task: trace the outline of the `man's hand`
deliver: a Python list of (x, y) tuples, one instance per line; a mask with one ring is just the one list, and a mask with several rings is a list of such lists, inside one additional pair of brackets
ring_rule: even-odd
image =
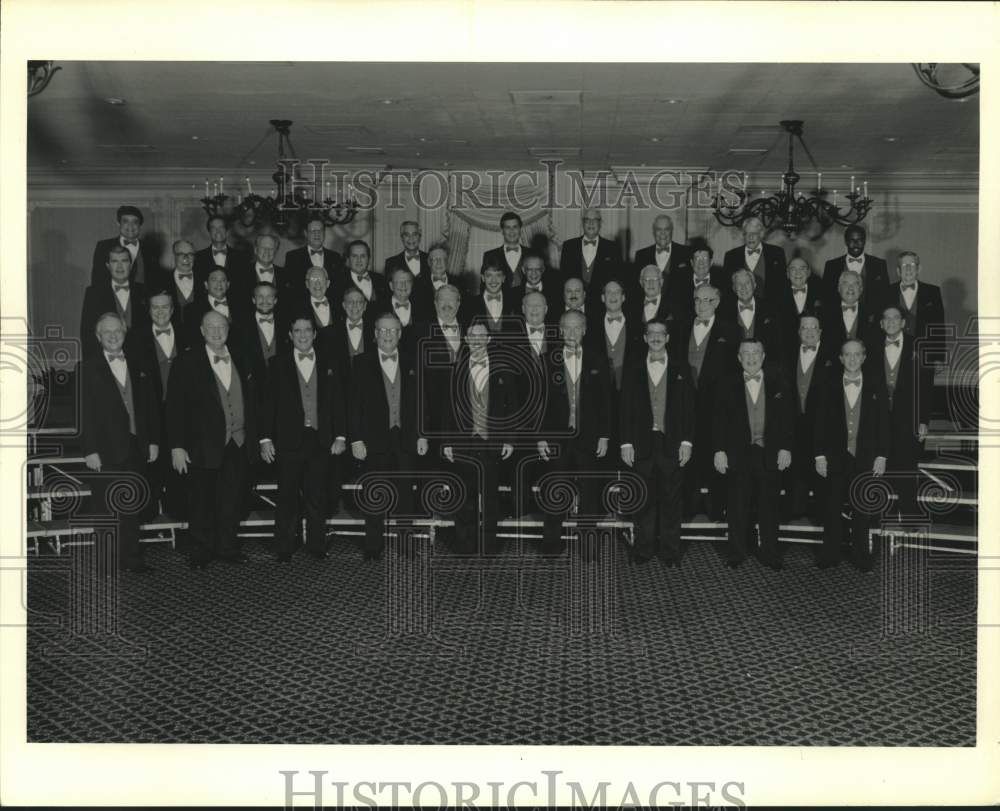
[(875, 458), (872, 470), (875, 477), (880, 477), (885, 474), (886, 464), (886, 457), (879, 456)]
[(263, 461), (269, 464), (273, 462), (275, 458), (275, 449), (272, 441), (268, 439), (260, 442), (260, 454)]
[(602, 458), (606, 455), (608, 448), (608, 438), (601, 437), (598, 442), (596, 453), (597, 458)]
[(827, 478), (827, 460), (825, 456), (816, 457), (815, 465), (817, 474), (823, 478)]
[(549, 447), (547, 441), (543, 440), (539, 440), (537, 443), (537, 452), (545, 462), (549, 460)]
[(87, 468), (94, 471), (100, 472), (102, 466), (100, 455), (97, 453), (87, 454), (85, 458), (85, 463)]
[(148, 458), (148, 463), (153, 463), (157, 461), (159, 453), (159, 446), (156, 444), (150, 444), (148, 450), (149, 451)]
[(783, 471), (789, 467), (791, 463), (791, 452), (787, 450), (779, 450), (777, 457), (777, 466), (779, 471)]
[(634, 466), (635, 458), (635, 450), (633, 445), (629, 444), (621, 445), (620, 451), (622, 462), (630, 467)]
[(501, 452), (501, 459), (505, 460), (509, 459), (512, 455), (514, 450), (513, 445), (506, 443), (502, 445)]
[(335, 439), (331, 446), (330, 451), (331, 455), (340, 455), (344, 453), (346, 449), (346, 442), (343, 438)]
[(179, 474), (187, 474), (187, 466), (191, 461), (187, 451), (183, 448), (173, 448), (171, 452), (173, 469)]
[(687, 443), (682, 443), (679, 447), (678, 456), (679, 466), (683, 467), (690, 461), (692, 453), (692, 446)]
[(718, 473), (725, 474), (728, 468), (728, 460), (726, 452), (722, 451), (719, 451), (714, 454), (714, 466)]
[(351, 450), (354, 458), (360, 461), (365, 461), (367, 454), (367, 450), (364, 441), (355, 441), (351, 443)]
[(418, 456), (423, 456), (427, 454), (429, 447), (429, 441), (425, 438), (418, 438), (416, 447)]
[(445, 446), (442, 450), (442, 454), (446, 460), (452, 463), (454, 462), (453, 450), (451, 446)]

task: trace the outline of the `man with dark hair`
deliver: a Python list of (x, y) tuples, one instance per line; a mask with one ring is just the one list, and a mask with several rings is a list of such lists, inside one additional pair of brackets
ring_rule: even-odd
[(405, 220), (400, 227), (400, 238), (404, 249), (399, 253), (389, 257), (385, 263), (383, 274), (386, 279), (391, 279), (392, 272), (398, 268), (405, 268), (409, 270), (415, 281), (430, 275), (428, 260), (428, 254), (420, 250), (420, 244), (422, 233), (418, 222), (411, 220)]
[(379, 311), (388, 303), (389, 295), (387, 280), (380, 275), (371, 273), (370, 268), (371, 250), (364, 240), (354, 240), (347, 245), (347, 272), (333, 281), (331, 297), (335, 303), (341, 302), (346, 291), (353, 288), (359, 289), (365, 297), (369, 307)]
[(485, 264), (481, 272), (482, 285), (480, 295), (463, 302), (463, 312), (459, 314), (462, 323), (467, 325), (477, 318), (482, 320), (492, 333), (512, 333), (518, 330), (516, 305), (519, 298), (518, 293), (514, 291), (505, 292), (504, 288), (505, 274), (503, 269), (493, 264)]
[(760, 339), (744, 339), (740, 345), (738, 357), (742, 370), (721, 381), (714, 409), (713, 443), (715, 467), (719, 474), (728, 477), (728, 537), (726, 565), (735, 569), (745, 560), (754, 522), (751, 505), (755, 503), (760, 545), (757, 554), (763, 564), (775, 570), (783, 568), (778, 543), (780, 475), (792, 461), (793, 429), (791, 394), (778, 367), (764, 368), (765, 350)]
[(530, 293), (534, 292), (543, 295), (546, 302), (548, 323), (557, 324), (563, 305), (563, 278), (560, 272), (547, 267), (544, 257), (538, 252), (532, 249), (525, 249), (522, 260), (522, 270), (524, 274), (524, 285), (510, 291), (514, 298), (515, 312), (522, 312), (524, 298)]
[[(325, 528), (329, 470), (338, 466), (329, 458), (345, 452), (347, 431), (345, 402), (334, 370), (320, 358), (314, 348), (315, 330), (312, 319), (304, 315), (292, 320), (289, 337), (293, 347), (270, 361), (268, 394), (262, 398), (260, 456), (268, 465), (277, 462), (277, 494), (275, 536), (276, 544), (275, 557), (278, 562), (289, 562), (295, 550), (296, 528), (299, 521), (299, 498), (301, 493), (305, 508), (306, 530), (306, 552), (318, 560), (326, 557)], [(324, 268), (314, 267), (308, 273), (325, 273)]]
[(810, 315), (821, 318), (823, 313), (824, 299), (821, 279), (813, 274), (806, 260), (801, 257), (795, 257), (789, 261), (787, 268), (788, 285), (771, 301), (775, 308), (777, 345), (775, 349), (783, 353), (785, 359), (798, 352), (799, 345), (798, 336), (800, 320), (803, 316)]
[(122, 205), (116, 210), (116, 217), (119, 227), (119, 236), (98, 241), (94, 249), (92, 261), (91, 286), (102, 283), (107, 279), (107, 265), (111, 248), (122, 247), (126, 249), (129, 255), (129, 280), (143, 284), (160, 273), (159, 256), (148, 240), (140, 240), (140, 233), (144, 220), (141, 212), (136, 206)]
[(145, 287), (141, 283), (130, 281), (130, 260), (127, 248), (115, 244), (109, 249), (103, 280), (89, 286), (85, 291), (81, 315), (80, 335), (83, 357), (89, 357), (98, 353), (100, 344), (86, 339), (93, 334), (98, 320), (104, 313), (117, 313), (126, 329), (140, 329), (148, 324), (148, 313)]
[[(94, 328), (99, 350), (81, 363), (81, 443), (86, 465), (89, 469), (107, 475), (95, 479), (91, 494), (96, 505), (108, 504), (108, 509), (116, 509), (106, 495), (107, 490), (118, 482), (115, 475), (137, 479), (144, 477), (146, 464), (157, 461), (160, 435), (159, 410), (148, 374), (140, 363), (129, 363), (122, 350), (127, 330), (121, 318), (113, 312), (107, 312), (97, 318)], [(119, 569), (140, 572), (151, 571), (143, 561), (139, 537), (141, 509), (145, 504), (122, 504), (118, 515), (117, 538), (117, 565)], [(133, 484), (129, 488), (141, 493), (146, 487)]]
[(844, 230), (844, 239), (847, 250), (846, 254), (837, 257), (826, 262), (822, 279), (826, 302), (830, 308), (835, 309), (839, 296), (839, 283), (841, 275), (846, 271), (852, 271), (858, 274), (861, 280), (862, 303), (869, 312), (880, 314), (888, 303), (889, 289), (889, 277), (886, 263), (884, 259), (865, 253), (867, 235), (865, 229), (859, 225), (851, 225)]
[(245, 250), (232, 246), (229, 242), (230, 233), (226, 219), (220, 215), (214, 215), (207, 220), (206, 226), (210, 239), (210, 245), (194, 253), (193, 270), (197, 289), (201, 289), (209, 273), (217, 267), (225, 268), (229, 279), (242, 279), (246, 277), (251, 263), (251, 255)]
[[(259, 457), (257, 437), (257, 400), (256, 381), (248, 365), (228, 347), (229, 321), (218, 311), (204, 313), (201, 326), (203, 347), (194, 346), (174, 363), (169, 379), (167, 399), (167, 420), (173, 467), (179, 474), (189, 476), (190, 512), (189, 532), (191, 543), (189, 562), (193, 569), (203, 569), (213, 557), (228, 563), (244, 563), (246, 558), (240, 551), (237, 533), (244, 502), (249, 464)], [(212, 275), (225, 272), (217, 269)]]
[(433, 316), (433, 310), (425, 310), (423, 300), (418, 304), (413, 297), (415, 282), (413, 275), (407, 266), (394, 268), (388, 279), (389, 283), (390, 297), (384, 311), (393, 313), (400, 322), (402, 330), (400, 345), (403, 350), (410, 353), (414, 351), (417, 338), (426, 333), (426, 325)]
[(575, 276), (583, 281), (587, 291), (587, 305), (593, 313), (600, 309), (600, 300), (605, 284), (613, 279), (619, 279), (622, 274), (620, 253), (615, 242), (600, 236), (602, 217), (600, 210), (595, 208), (586, 208), (581, 213), (583, 236), (568, 239), (562, 245), (559, 269), (564, 280)]
[(514, 212), (508, 211), (501, 216), (500, 223), (500, 228), (503, 238), (503, 245), (483, 253), (481, 269), (490, 265), (503, 269), (506, 277), (505, 288), (513, 288), (520, 287), (523, 283), (523, 271), (522, 267), (523, 255), (527, 247), (521, 244), (522, 221), (520, 216)]
[(923, 338), (929, 335), (930, 328), (944, 326), (944, 314), (940, 288), (919, 279), (920, 271), (920, 258), (915, 252), (907, 250), (900, 253), (897, 259), (897, 272), (900, 280), (891, 286), (885, 306), (897, 306), (903, 318), (903, 331), (908, 335), (915, 338)]
[(239, 346), (239, 353), (247, 362), (258, 383), (258, 390), (263, 394), (267, 391), (268, 368), (271, 360), (288, 349), (288, 331), (285, 326), (291, 321), (278, 315), (278, 296), (273, 284), (264, 282), (255, 286), (252, 299), (253, 309), (249, 312), (241, 312), (238, 319), (234, 324), (230, 340)]
[(884, 475), (890, 448), (890, 424), (886, 390), (872, 373), (863, 373), (866, 352), (863, 342), (852, 339), (843, 343), (840, 354), (843, 373), (832, 376), (821, 400), (815, 426), (814, 452), (817, 475), (827, 480), (824, 516), (824, 535), (817, 562), (820, 568), (835, 566), (840, 560), (843, 532), (842, 507), (848, 501), (853, 513), (851, 533), (852, 563), (864, 573), (872, 570), (874, 556), (868, 530), (879, 525), (879, 517), (866, 512), (864, 498), (852, 484), (857, 476), (870, 472), (875, 478)]
[(730, 279), (735, 272), (741, 269), (750, 270), (757, 277), (756, 286), (760, 291), (760, 295), (767, 299), (776, 297), (787, 283), (786, 274), (786, 257), (782, 248), (763, 242), (764, 226), (758, 217), (749, 217), (742, 225), (744, 245), (727, 251), (723, 261), (723, 268), (726, 276)]
[(702, 241), (697, 241), (690, 249), (690, 269), (685, 268), (669, 275), (665, 291), (674, 321), (685, 321), (689, 322), (693, 319), (692, 302), (694, 291), (703, 286), (713, 286), (720, 290), (728, 290), (726, 275), (722, 268), (712, 264), (713, 252), (710, 246)]
[(628, 367), (623, 381), (619, 424), (620, 456), (623, 463), (637, 472), (646, 484), (646, 498), (635, 523), (634, 561), (641, 564), (656, 556), (668, 567), (680, 565), (682, 554), (680, 535), (682, 507), (682, 470), (690, 461), (694, 436), (694, 394), (686, 363), (670, 360), (667, 351), (669, 332), (665, 321), (654, 319), (645, 323), (643, 339), (647, 348), (644, 358)]
[(254, 241), (254, 254), (252, 262), (245, 269), (234, 268), (234, 275), (228, 275), (233, 296), (241, 309), (250, 300), (253, 290), (259, 283), (270, 283), (277, 292), (280, 300), (292, 301), (299, 293), (301, 286), (293, 286), (283, 268), (274, 263), (280, 244), (279, 238), (272, 234), (259, 234)]
[(205, 295), (204, 278), (199, 281), (193, 268), (196, 254), (192, 244), (185, 240), (176, 240), (172, 246), (174, 269), (163, 269), (147, 286), (148, 296), (163, 292), (171, 297), (173, 304), (173, 323), (180, 332), (186, 349), (189, 336), (196, 333), (196, 326), (191, 323), (195, 317), (195, 304), (198, 299)]
[(288, 251), (285, 257), (284, 272), (287, 278), (289, 288), (296, 292), (301, 289), (307, 273), (311, 268), (316, 267), (324, 269), (329, 280), (334, 280), (344, 272), (344, 259), (339, 253), (326, 247), (326, 225), (321, 217), (313, 217), (306, 223), (306, 245)]

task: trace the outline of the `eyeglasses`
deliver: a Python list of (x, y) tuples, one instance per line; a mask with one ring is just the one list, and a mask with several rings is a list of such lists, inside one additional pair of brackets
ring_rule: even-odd
[(183, 257), (190, 258), (195, 256), (195, 252), (176, 252), (173, 254), (177, 257)]
[(376, 328), (376, 334), (385, 336), (392, 335), (399, 335), (402, 331), (398, 328)]

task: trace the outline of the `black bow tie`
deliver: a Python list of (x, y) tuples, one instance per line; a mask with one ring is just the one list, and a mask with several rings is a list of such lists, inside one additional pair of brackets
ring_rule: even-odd
[(120, 291), (128, 291), (129, 289), (129, 285), (116, 285), (118, 284), (114, 285), (114, 290), (116, 293)]
[(212, 252), (214, 256), (220, 254), (225, 255), (227, 252), (227, 247), (221, 248), (213, 248)]
[(366, 272), (362, 275), (353, 274), (356, 283), (358, 283), (369, 280), (369, 273)]
[(803, 293), (807, 292), (807, 287), (803, 286), (804, 287), (794, 287), (793, 285), (792, 290), (793, 294), (798, 293)]
[(520, 246), (506, 246), (505, 248), (505, 252), (512, 252), (516, 253), (520, 251)]
[(122, 244), (126, 246), (133, 245), (138, 245), (138, 239), (123, 239)]
[(258, 268), (257, 270), (258, 274), (263, 275), (274, 275), (274, 271), (273, 267), (269, 268)]
[(706, 319), (696, 319), (696, 324), (704, 326), (709, 326), (710, 322), (710, 320)]
[(802, 345), (801, 349), (802, 349), (803, 352), (815, 352), (817, 348), (818, 347), (806, 345)]
[(648, 359), (650, 363), (655, 363), (666, 364), (666, 356), (659, 357), (655, 357), (651, 354)]
[(851, 257), (849, 256), (847, 260), (848, 264), (863, 264), (864, 261), (863, 256), (859, 257)]
[(502, 294), (498, 293), (494, 294), (487, 293), (485, 297), (487, 301), (498, 301), (496, 302), (502, 301)]
[(906, 290), (916, 290), (916, 286), (915, 282), (910, 284), (906, 284), (901, 286), (901, 290), (905, 291)]
[(395, 309), (403, 309), (410, 310), (410, 302), (401, 302), (395, 301), (393, 305)]
[(529, 335), (535, 334), (539, 334), (544, 335), (545, 327), (529, 327)]
[(193, 279), (193, 272), (177, 272), (177, 279)]
[(900, 337), (895, 339), (887, 339), (885, 343), (886, 347), (890, 346), (894, 346), (898, 348), (901, 346), (901, 341)]
[(671, 249), (670, 245), (667, 247), (657, 247), (656, 250), (656, 254), (666, 253), (670, 253)]
[(406, 261), (408, 261), (419, 258), (419, 252), (411, 254), (406, 252), (405, 257)]
[(845, 387), (849, 386), (853, 386), (860, 387), (861, 382), (860, 378), (858, 379), (846, 379), (845, 377), (844, 382)]
[(224, 362), (228, 364), (230, 361), (230, 356), (214, 355), (214, 363)]
[(362, 323), (360, 322), (353, 323), (348, 321), (348, 328), (351, 330), (362, 330)]
[(314, 352), (310, 351), (305, 353), (301, 352), (297, 353), (299, 361), (307, 360), (314, 361)]
[(645, 299), (645, 304), (646, 306), (651, 305), (657, 305), (658, 303), (659, 298), (658, 297), (653, 299), (648, 299), (650, 298)]
[(324, 252), (325, 251), (321, 248), (319, 249), (310, 249), (310, 255), (315, 256), (322, 256)]
[(324, 307), (329, 307), (328, 301), (325, 299), (321, 300), (317, 300), (313, 299), (313, 305), (315, 308)]
[(739, 303), (739, 312), (748, 311), (754, 311), (754, 304), (749, 304)]
[(584, 239), (583, 243), (586, 247), (587, 245), (592, 246), (596, 246), (597, 244), (597, 240), (595, 239), (591, 240), (587, 239)]
[(473, 368), (478, 367), (486, 367), (488, 362), (487, 359), (483, 359), (479, 360), (472, 360), (471, 365)]
[(758, 255), (762, 252), (760, 248), (755, 248), (757, 249), (746, 249), (746, 255), (749, 256)]
[(533, 285), (529, 284), (525, 286), (527, 292), (542, 292), (542, 284)]
[(398, 358), (398, 353), (393, 353), (388, 355), (386, 354), (380, 353), (381, 361), (384, 362), (396, 362)]
[(274, 315), (258, 315), (258, 323), (272, 323), (273, 325), (274, 319)]
[(458, 327), (457, 324), (442, 324), (442, 329), (446, 332), (457, 332)]
[(154, 338), (163, 335), (170, 335), (172, 332), (172, 328), (160, 329), (154, 327)]
[(616, 316), (606, 316), (606, 321), (609, 323), (614, 323), (623, 321), (623, 316), (618, 315)]
[(760, 383), (762, 377), (761, 373), (757, 373), (753, 375), (748, 374), (744, 372), (744, 380), (747, 382), (754, 381)]
[(124, 354), (120, 352), (116, 353), (112, 353), (107, 355), (108, 360), (111, 361), (119, 360), (124, 361), (125, 359)]
[(564, 358), (567, 359), (573, 358), (579, 360), (582, 354), (581, 350), (578, 349), (574, 351), (564, 351)]

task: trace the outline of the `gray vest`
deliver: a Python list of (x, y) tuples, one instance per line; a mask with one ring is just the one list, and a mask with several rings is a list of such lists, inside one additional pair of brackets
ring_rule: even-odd
[(167, 394), (167, 384), (172, 361), (177, 356), (177, 337), (176, 330), (174, 330), (174, 344), (171, 355), (168, 357), (164, 352), (159, 342), (154, 335), (153, 343), (157, 359), (162, 391), (164, 401), (166, 400)]
[(320, 372), (319, 362), (314, 361), (314, 369), (309, 381), (305, 381), (297, 363), (297, 355), (293, 355), (293, 363), (295, 364), (304, 417), (304, 427), (318, 429), (318, 387), (317, 382)]
[(863, 394), (863, 383), (862, 385), (862, 391), (858, 398), (854, 407), (851, 407), (845, 390), (843, 394), (846, 421), (847, 443), (847, 449), (851, 456), (856, 456), (857, 448), (857, 441), (861, 404), (861, 394)]
[(131, 295), (132, 291), (130, 288), (127, 306), (123, 309), (117, 295), (114, 291), (114, 285), (112, 289), (114, 296), (116, 311), (119, 316), (125, 324), (127, 329), (131, 329), (132, 325), (132, 307), (133, 299)]
[[(593, 271), (593, 263), (588, 265), (585, 258), (582, 253), (583, 247), (584, 247), (582, 238), (581, 241), (581, 276), (583, 281), (586, 286), (589, 286)], [(595, 251), (595, 256), (594, 261), (596, 262), (597, 255)]]
[(918, 302), (916, 296), (914, 296), (912, 309), (907, 309), (904, 297), (900, 288), (898, 305), (904, 319), (904, 331), (911, 336), (915, 335), (917, 311)]
[[(226, 428), (225, 444), (232, 440), (241, 448), (245, 441), (244, 402), (241, 381), (234, 365), (231, 371), (231, 383), (228, 392), (220, 380), (213, 372), (225, 418)], [(209, 362), (214, 363), (214, 359)]]
[(885, 349), (883, 349), (883, 360), (885, 379), (886, 383), (890, 409), (892, 408), (892, 404), (894, 392), (898, 379), (898, 375), (902, 361), (901, 356), (894, 370), (890, 365)]
[(389, 416), (389, 428), (401, 428), (401, 379), (403, 374), (402, 365), (397, 363), (397, 372), (395, 381), (390, 381), (384, 371), (380, 369), (385, 389), (386, 399), (388, 404)]
[(622, 380), (625, 352), (625, 327), (623, 326), (622, 330), (619, 334), (618, 339), (615, 344), (611, 344), (606, 331), (604, 332), (606, 352), (608, 357), (616, 390), (620, 392)]
[(807, 371), (803, 373), (801, 365), (801, 353), (796, 360), (796, 383), (800, 406), (800, 412), (804, 413), (806, 409), (806, 403), (811, 382), (818, 360), (818, 358), (813, 360)]
[(752, 399), (746, 381), (744, 381), (744, 390), (751, 437), (751, 443), (763, 447), (764, 443), (765, 411), (765, 384), (762, 376), (756, 404)]
[(576, 429), (578, 426), (579, 409), (581, 404), (579, 396), (580, 392), (580, 385), (584, 372), (581, 355), (580, 371), (575, 383), (574, 383), (567, 372), (566, 377), (566, 385), (569, 408), (568, 428)]
[(652, 430), (661, 433), (665, 433), (666, 392), (667, 384), (667, 372), (665, 368), (664, 374), (661, 377), (659, 383), (654, 385), (647, 369), (647, 382), (650, 399), (652, 415)]
[(473, 434), (480, 436), (484, 440), (488, 440), (488, 425), (489, 383), (488, 377), (481, 392), (477, 391), (470, 367), (469, 384), (469, 400), (471, 407)]
[(743, 339), (753, 339), (755, 330), (756, 322), (757, 309), (755, 301), (755, 308), (752, 313), (752, 317), (749, 328), (745, 327), (742, 318), (740, 317), (739, 302), (737, 302), (737, 322), (741, 329), (741, 335)]
[[(846, 334), (845, 340), (852, 340), (856, 339), (858, 331), (858, 327), (860, 319), (860, 304), (858, 307), (852, 327)], [(844, 311), (841, 309), (841, 317), (843, 322)]]
[(260, 325), (255, 316), (255, 321), (257, 328), (259, 341), (261, 348), (263, 360), (266, 366), (270, 359), (276, 355), (276, 351), (277, 341), (275, 340), (277, 333), (277, 327), (275, 323), (275, 331), (270, 344), (268, 344)]
[(120, 384), (112, 372), (112, 377), (117, 387), (129, 417), (129, 426), (130, 434), (135, 435), (137, 431), (136, 426), (133, 394), (130, 375), (126, 372), (126, 381), (124, 387)]
[(693, 375), (693, 381), (696, 386), (705, 356), (709, 340), (711, 336), (711, 330), (707, 333), (700, 347), (696, 343), (694, 335), (694, 329), (692, 328), (688, 349), (688, 361), (692, 369)]
[(365, 349), (364, 330), (363, 324), (362, 323), (361, 338), (359, 341), (357, 350), (355, 350), (350, 338), (350, 325), (348, 321), (345, 321), (345, 329), (347, 333), (347, 345), (349, 358), (352, 358), (363, 353)]

